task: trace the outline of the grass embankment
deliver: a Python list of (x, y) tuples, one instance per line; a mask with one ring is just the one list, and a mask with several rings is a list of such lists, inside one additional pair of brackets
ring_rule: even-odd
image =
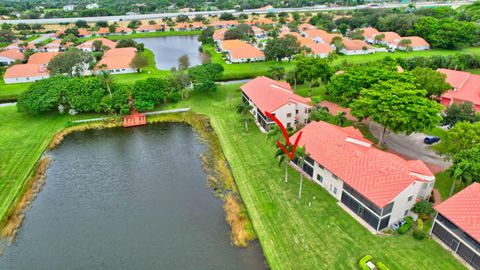
[[(219, 63), (223, 65), (225, 69), (223, 80), (241, 79), (250, 78), (267, 74), (268, 71), (271, 66), (279, 66), (284, 67), (287, 71), (293, 69), (294, 63), (285, 61), (283, 62), (272, 61), (237, 64), (227, 64), (222, 58), (222, 54), (215, 51), (214, 46), (212, 45), (203, 45), (203, 50), (210, 52), (212, 58), (212, 62)], [(472, 47), (461, 50), (453, 50), (434, 49), (422, 51), (404, 52), (396, 52), (392, 53), (386, 52), (364, 55), (338, 56), (333, 62), (334, 65), (338, 65), (344, 62), (353, 63), (363, 63), (381, 60), (382, 59), (387, 56), (395, 58), (397, 57), (402, 58), (407, 58), (419, 56), (425, 56), (427, 57), (437, 55), (453, 55), (461, 52), (475, 54), (480, 54), (480, 47)]]
[[(193, 93), (190, 99), (177, 105), (178, 107), (191, 106), (193, 111), (208, 115), (217, 134), (226, 157), (231, 167), (235, 180), (269, 264), (272, 269), (356, 269), (358, 260), (366, 254), (370, 254), (382, 261), (391, 269), (411, 269), (413, 264), (415, 269), (465, 269), (457, 260), (433, 240), (417, 241), (410, 236), (382, 237), (371, 234), (349, 215), (338, 206), (336, 200), (329, 195), (327, 191), (309, 181), (305, 182), (302, 202), (297, 199), (299, 174), (290, 168), (288, 184), (283, 183), (284, 169), (278, 165), (274, 158), (275, 148), (272, 142), (267, 142), (264, 134), (260, 133), (253, 121), (249, 123), (250, 132), (245, 133), (240, 117), (235, 111), (234, 104), (240, 103), (240, 92), (237, 85), (224, 85), (215, 93)], [(228, 99), (232, 92), (234, 97), (231, 103)]]
[[(238, 85), (224, 85), (215, 93), (192, 93), (191, 98), (172, 107), (180, 107), (191, 106), (193, 112), (208, 116), (233, 174), (237, 187), (262, 246), (267, 260), (272, 269), (356, 269), (358, 260), (367, 253), (382, 261), (391, 269), (440, 269), (466, 269), (458, 261), (432, 239), (418, 241), (409, 236), (382, 237), (373, 235), (338, 206), (336, 200), (330, 196), (326, 190), (308, 181), (304, 182), (303, 198), (300, 202), (297, 197), (299, 175), (291, 168), (289, 172), (289, 182), (284, 184), (284, 169), (279, 167), (274, 157), (275, 148), (272, 142), (267, 142), (264, 134), (260, 133), (253, 121), (249, 123), (250, 132), (245, 133), (240, 115), (235, 112), (235, 105), (241, 101)], [(64, 127), (66, 122), (71, 117), (54, 115), (32, 117), (17, 113), (14, 108), (0, 108), (0, 121), (3, 134), (0, 138), (1, 156), (0, 155), (1, 210), (5, 213), (6, 203), (18, 196), (18, 190), (24, 187), (25, 179), (30, 176), (32, 169), (54, 134)]]
[[(439, 173), (438, 173), (434, 176), (436, 177), (435, 184), (435, 188), (439, 190), (442, 200), (443, 201), (447, 199), (449, 197), (452, 184), (454, 179), (453, 178), (448, 171), (444, 171)], [(456, 184), (454, 190), (454, 194), (462, 190), (466, 186), (460, 181), (456, 181)]]

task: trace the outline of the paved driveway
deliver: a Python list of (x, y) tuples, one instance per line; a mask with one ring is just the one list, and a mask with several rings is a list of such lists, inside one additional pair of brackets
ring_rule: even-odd
[[(446, 169), (451, 166), (451, 162), (446, 162), (443, 158), (432, 150), (423, 141), (426, 135), (422, 133), (414, 133), (410, 135), (398, 134), (389, 131), (385, 138), (385, 145), (391, 150), (409, 159), (416, 159), (424, 161), (434, 173)], [(381, 126), (375, 123), (369, 123), (369, 131), (378, 139), (381, 132)]]

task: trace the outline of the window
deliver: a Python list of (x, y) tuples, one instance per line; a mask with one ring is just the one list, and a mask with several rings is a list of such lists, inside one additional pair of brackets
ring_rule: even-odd
[(408, 201), (411, 201), (413, 198), (413, 194), (412, 196), (408, 197)]
[(290, 118), (292, 116), (291, 113), (287, 113), (286, 116), (288, 118)]
[(305, 113), (309, 113), (309, 109), (305, 109)]
[(319, 174), (317, 174), (317, 180), (321, 183), (323, 183), (323, 176), (322, 176)]
[(333, 193), (336, 194), (337, 194), (337, 187), (334, 187), (333, 189)]
[(423, 189), (427, 189), (428, 187), (428, 183), (424, 183), (423, 185)]
[(409, 211), (409, 209), (407, 209), (406, 211), (405, 209), (404, 216), (407, 216)]
[(297, 110), (296, 108), (295, 113), (298, 114), (298, 109)]

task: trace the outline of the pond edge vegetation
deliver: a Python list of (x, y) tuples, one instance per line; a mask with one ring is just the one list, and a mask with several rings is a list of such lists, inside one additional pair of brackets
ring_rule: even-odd
[[(240, 247), (245, 247), (257, 237), (250, 219), (246, 208), (243, 203), (231, 172), (228, 162), (225, 157), (218, 138), (210, 123), (210, 119), (207, 116), (190, 112), (185, 112), (151, 116), (148, 119), (148, 124), (163, 123), (176, 123), (187, 124), (198, 134), (200, 141), (206, 145), (207, 149), (201, 156), (203, 168), (207, 176), (207, 184), (217, 198), (222, 200), (227, 222), (231, 229), (231, 240), (234, 245)], [(7, 238), (10, 244), (14, 242), (16, 234), (21, 225), (25, 215), (25, 211), (31, 204), (37, 195), (41, 190), (46, 180), (46, 171), (50, 163), (51, 159), (48, 155), (48, 151), (54, 149), (63, 142), (63, 139), (70, 134), (87, 130), (113, 128), (122, 126), (121, 118), (116, 117), (112, 117), (102, 121), (78, 124), (70, 122), (61, 130), (55, 134), (45, 150), (44, 153), (35, 166), (31, 174), (8, 214), (6, 220), (2, 223), (1, 238)]]

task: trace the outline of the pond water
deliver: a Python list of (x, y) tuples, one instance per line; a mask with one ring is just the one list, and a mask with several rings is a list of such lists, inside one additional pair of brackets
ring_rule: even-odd
[(167, 36), (163, 37), (141, 38), (134, 39), (138, 42), (144, 43), (145, 47), (153, 51), (155, 57), (156, 67), (161, 70), (167, 70), (178, 66), (178, 58), (185, 54), (189, 56), (191, 66), (193, 66), (201, 64), (201, 58), (199, 48), (201, 47), (201, 43), (197, 39), (199, 35), (191, 35), (187, 36)]
[(199, 156), (206, 149), (191, 128), (180, 124), (156, 124), (128, 129), (119, 128), (102, 130), (92, 130), (69, 135), (59, 147), (52, 151), (53, 160), (47, 172), (46, 184), (26, 213), (26, 217), (13, 245), (5, 247), (0, 258), (0, 269), (49, 269), (197, 269), (266, 269), (261, 249), (258, 243), (253, 243), (246, 249), (233, 247), (230, 243), (229, 227), (226, 223), (221, 201), (215, 198), (206, 185), (206, 178)]

